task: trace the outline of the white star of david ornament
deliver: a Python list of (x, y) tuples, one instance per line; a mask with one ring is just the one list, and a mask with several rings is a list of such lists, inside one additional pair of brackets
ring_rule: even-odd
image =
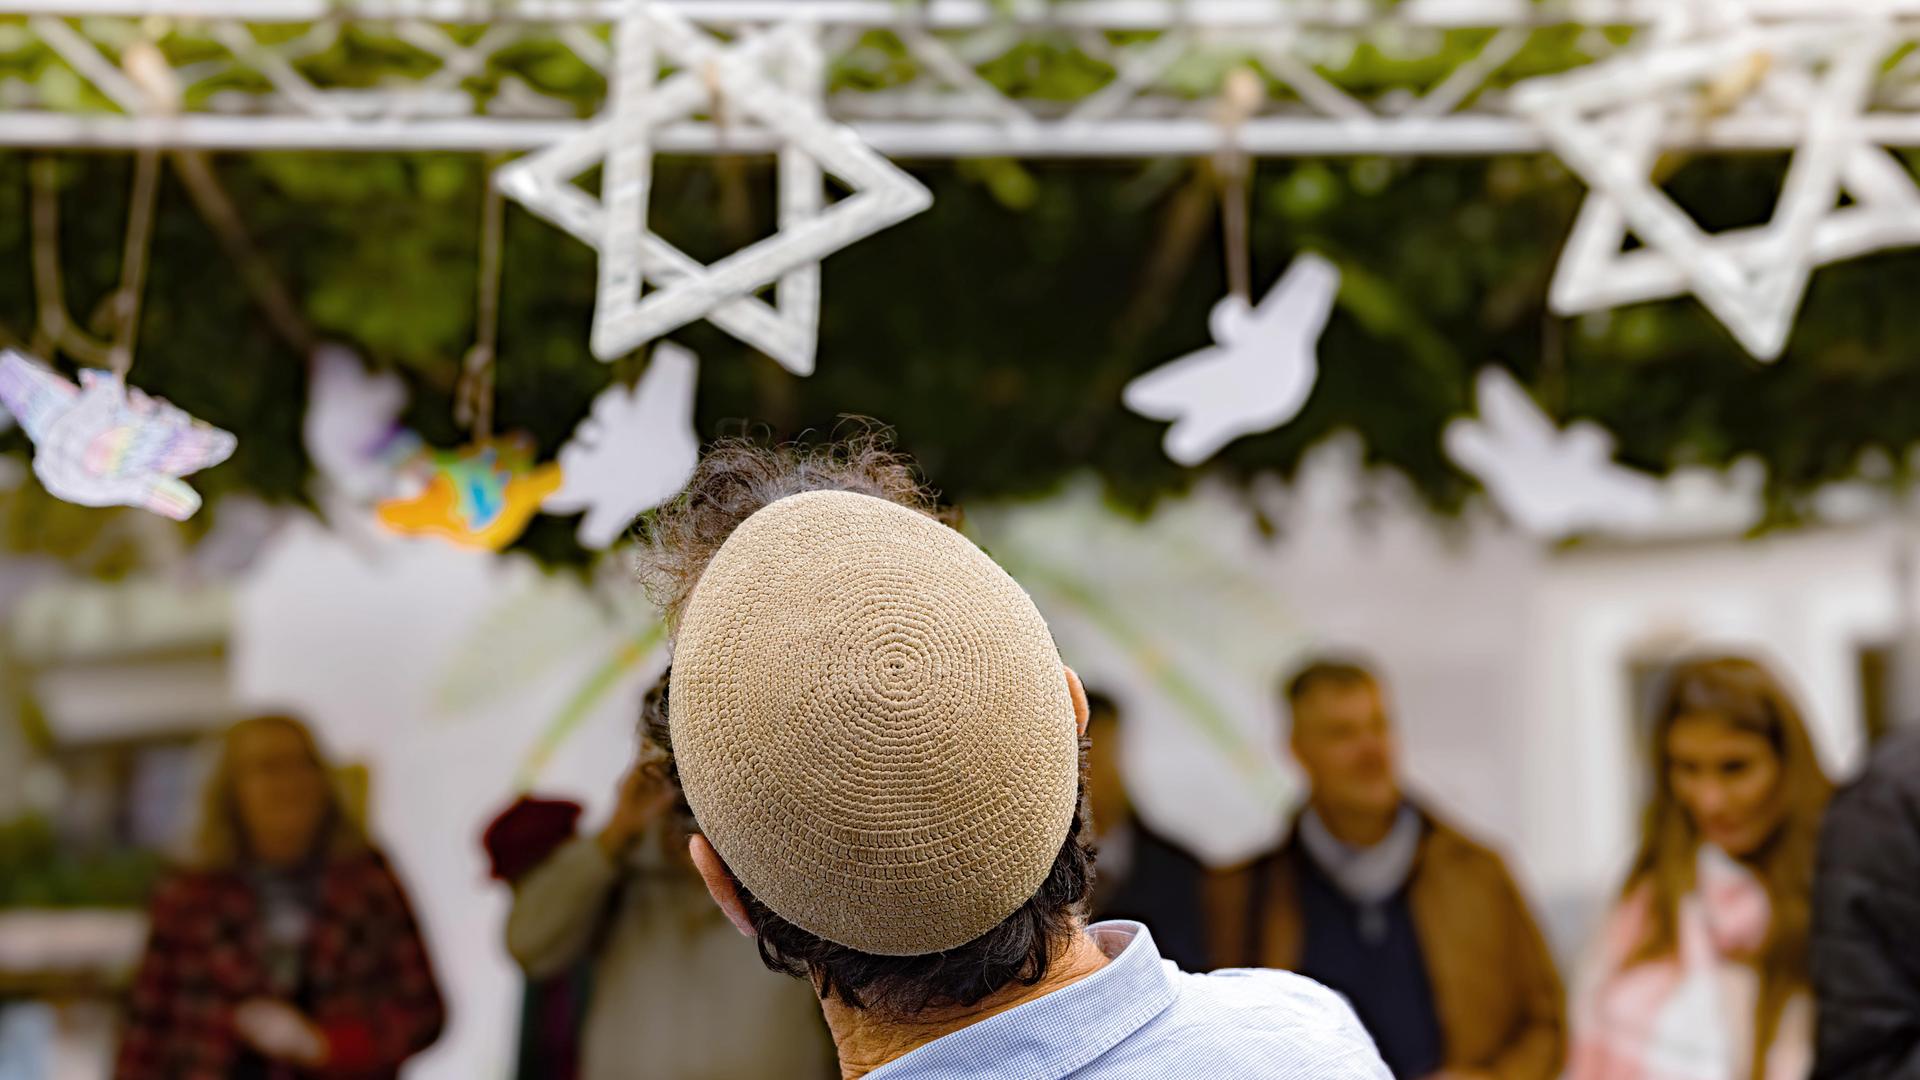
[[(1878, 249), (1920, 242), (1920, 189), (1890, 152), (1865, 140), (1858, 123), (1879, 64), (1891, 41), (1876, 8), (1850, 9), (1844, 18), (1758, 26), (1734, 0), (1694, 0), (1670, 5), (1651, 32), (1650, 47), (1565, 75), (1532, 80), (1514, 89), (1514, 107), (1532, 118), (1563, 161), (1589, 184), (1590, 192), (1559, 262), (1550, 297), (1555, 312), (1576, 314), (1692, 292), (1758, 359), (1772, 360), (1783, 350), (1814, 267)], [(1766, 225), (1715, 234), (1705, 233), (1650, 177), (1664, 134), (1727, 89), (1732, 76), (1732, 92), (1798, 116), (1802, 133), (1773, 218)], [(1646, 246), (1622, 253), (1629, 230)], [(1843, 189), (1855, 205), (1838, 206)]]
[[(811, 373), (817, 340), (820, 259), (931, 206), (926, 188), (826, 116), (819, 103), (825, 62), (808, 26), (795, 22), (724, 44), (666, 6), (640, 4), (619, 22), (609, 105), (600, 118), (581, 132), (500, 169), (495, 178), (504, 193), (600, 251), (600, 274), (590, 344), (593, 355), (609, 361), (703, 316), (798, 374)], [(653, 131), (704, 109), (758, 124), (781, 138), (779, 227), (775, 234), (704, 267), (647, 229)], [(853, 193), (823, 210), (822, 171), (844, 182)], [(571, 182), (597, 164), (602, 168), (602, 197), (596, 200)], [(768, 285), (776, 285), (777, 309), (754, 295)], [(655, 81), (662, 58), (679, 70), (672, 77)], [(659, 287), (643, 296), (647, 281)]]

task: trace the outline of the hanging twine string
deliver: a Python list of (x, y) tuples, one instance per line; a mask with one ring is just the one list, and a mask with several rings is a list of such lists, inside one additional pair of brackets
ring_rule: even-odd
[[(152, 240), (160, 173), (160, 150), (151, 147), (136, 153), (122, 253), (120, 284), (104, 303), (110, 338), (103, 345), (74, 325), (64, 294), (59, 252), (59, 179), (57, 162), (50, 156), (35, 157), (30, 166), (32, 257), (32, 273), (37, 301), (37, 326), (33, 342), (35, 352), (64, 351), (86, 364), (106, 367), (123, 383), (131, 370)], [(151, 41), (139, 41), (126, 48), (121, 61), (135, 84), (147, 95), (145, 113), (163, 113), (178, 105), (177, 85), (155, 73), (172, 73)], [(155, 87), (173, 86), (171, 97)]]
[(462, 374), (456, 388), (455, 418), (477, 441), (491, 437), (493, 420), (498, 311), (502, 265), (504, 200), (491, 175), (499, 160), (497, 155), (489, 158), (483, 197), (482, 220), (476, 302), (476, 340), (464, 358)]
[(723, 83), (717, 62), (709, 62), (701, 67), (701, 78), (707, 89), (711, 105), (711, 116), (715, 128), (721, 132), (723, 139), (732, 126), (731, 112), (725, 97)]
[[(202, 220), (210, 227), (250, 296), (279, 337), (301, 355), (309, 355), (317, 342), (292, 296), (271, 265), (254, 246), (240, 214), (217, 177), (207, 156), (199, 151), (180, 149), (169, 154), (175, 173)], [(179, 79), (159, 49), (146, 41), (126, 49), (121, 62), (129, 79), (144, 97), (144, 113), (168, 117), (180, 111), (182, 92)], [(167, 32), (166, 20), (156, 20), (149, 28), (155, 38)]]
[[(50, 156), (35, 157), (29, 167), (32, 278), (36, 297), (36, 326), (29, 345), (32, 351), (44, 355), (63, 351), (85, 365), (107, 368), (123, 381), (131, 369), (155, 225), (162, 152), (155, 147), (136, 154), (119, 285), (103, 306), (111, 329), (109, 342), (98, 342), (74, 323), (67, 306), (60, 267), (58, 162)], [(171, 155), (189, 195), (241, 270), (241, 277), (285, 340), (304, 353), (313, 341), (290, 296), (252, 246), (236, 213), (201, 153), (180, 150)], [(140, 115), (165, 116), (179, 111), (180, 86), (169, 64), (153, 41), (138, 41), (122, 52), (122, 68), (142, 97)], [(155, 37), (167, 31), (163, 20), (148, 27)]]
[(52, 156), (43, 155), (33, 158), (29, 167), (31, 243), (31, 268), (36, 300), (36, 324), (32, 351), (45, 355), (62, 350), (84, 364), (100, 367), (111, 366), (108, 347), (94, 340), (72, 323), (64, 294), (59, 249), (59, 182), (58, 163)]
[(1216, 156), (1216, 170), (1220, 185), (1221, 215), (1229, 294), (1251, 303), (1249, 186), (1251, 169), (1250, 157), (1240, 145), (1240, 128), (1257, 111), (1265, 97), (1265, 87), (1256, 71), (1243, 66), (1230, 70), (1224, 79), (1216, 115), (1222, 129), (1222, 148)]
[(146, 272), (149, 262), (160, 172), (160, 152), (150, 147), (139, 152), (136, 158), (129, 217), (123, 252), (121, 283), (113, 301), (114, 335), (108, 351), (109, 368), (123, 382), (131, 369), (137, 334)]
[(59, 178), (57, 161), (48, 155), (34, 158), (29, 168), (32, 270), (37, 309), (33, 351), (44, 354), (62, 350), (84, 364), (106, 368), (123, 381), (130, 370), (149, 255), (158, 185), (158, 151), (146, 150), (137, 154), (131, 191), (128, 223), (123, 245), (121, 281), (104, 305), (112, 328), (109, 342), (99, 342), (76, 325), (69, 312), (63, 286), (59, 245)]
[[(160, 174), (160, 151), (156, 148), (141, 149), (136, 158), (127, 230), (123, 247), (121, 285), (114, 298), (111, 313), (115, 328), (108, 358), (110, 368), (123, 382), (131, 367), (150, 253)], [(132, 43), (123, 54), (121, 65), (145, 96), (147, 113), (163, 115), (177, 111), (180, 98), (179, 86), (158, 47), (148, 40)]]

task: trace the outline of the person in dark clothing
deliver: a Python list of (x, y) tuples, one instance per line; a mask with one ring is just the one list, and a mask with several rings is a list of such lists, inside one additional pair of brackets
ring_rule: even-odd
[(1385, 903), (1367, 907), (1357, 905), (1311, 854), (1297, 863), (1298, 900), (1303, 924), (1313, 929), (1303, 938), (1297, 970), (1345, 993), (1397, 1077), (1427, 1077), (1439, 1071), (1443, 1057), (1442, 1035), (1433, 999), (1433, 990), (1406, 889), (1397, 889)]
[(329, 769), (308, 729), (295, 718), (274, 715), (246, 719), (230, 729), (205, 795), (194, 864), (165, 878), (150, 901), (150, 936), (130, 994), (129, 1011), (113, 1074), (116, 1080), (286, 1080), (317, 1075), (393, 1080), (404, 1062), (432, 1044), (443, 1029), (445, 1009), (412, 907), (389, 861), (374, 848), (329, 781)]
[(1318, 659), (1287, 683), (1286, 695), (1293, 722), (1290, 746), (1311, 784), (1309, 802), (1279, 849), (1246, 867), (1213, 875), (1207, 883), (1205, 904), (1211, 959), (1216, 966), (1287, 968), (1316, 979), (1347, 996), (1394, 1075), (1402, 1080), (1553, 1080), (1565, 1055), (1564, 1001), (1559, 977), (1542, 936), (1502, 860), (1403, 794), (1397, 766), (1397, 746), (1379, 682), (1364, 666)]
[(1823, 825), (1816, 875), (1811, 950), (1812, 977), (1817, 1003), (1815, 1080), (1920, 1080), (1920, 731), (1890, 736), (1876, 752), (1865, 774), (1833, 800)]
[(1209, 969), (1201, 901), (1205, 869), (1189, 854), (1145, 824), (1134, 810), (1122, 771), (1119, 713), (1112, 700), (1098, 693), (1089, 693), (1088, 791), (1097, 856), (1092, 911), (1096, 920), (1130, 920), (1151, 926), (1162, 956), (1174, 960), (1183, 971), (1202, 972)]
[[(580, 1074), (580, 1031), (591, 986), (591, 964), (583, 961), (547, 978), (527, 977), (523, 991), (521, 1018), (514, 1076), (518, 1080), (575, 1080)], [(510, 885), (520, 882), (574, 837), (583, 806), (573, 800), (540, 798), (523, 794), (491, 821), (483, 833), (482, 846), (488, 856), (492, 878)]]

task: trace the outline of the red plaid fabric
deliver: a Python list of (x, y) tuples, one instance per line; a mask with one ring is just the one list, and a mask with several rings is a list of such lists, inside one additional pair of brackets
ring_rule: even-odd
[[(254, 892), (243, 876), (229, 872), (185, 872), (162, 882), (150, 905), (152, 924), (148, 945), (132, 991), (130, 1015), (115, 1068), (116, 1080), (226, 1080), (244, 1049), (230, 1023), (235, 1005), (268, 993), (264, 933)], [(314, 1075), (276, 1065), (272, 1080), (290, 1080), (309, 1075), (380, 1080), (396, 1077), (399, 1063), (433, 1043), (442, 1029), (446, 1013), (410, 904), (384, 858), (371, 851), (339, 860), (326, 869), (305, 958), (308, 1014), (326, 1033), (330, 1049), (328, 1067)]]

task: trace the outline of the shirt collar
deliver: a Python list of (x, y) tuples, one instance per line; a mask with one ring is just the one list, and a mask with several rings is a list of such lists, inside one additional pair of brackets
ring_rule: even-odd
[(1068, 1076), (1117, 1045), (1171, 1005), (1177, 993), (1175, 982), (1144, 924), (1112, 920), (1090, 926), (1087, 931), (1111, 961), (1089, 977), (926, 1044), (867, 1075), (872, 1080), (909, 1080), (914, 1077), (979, 1074), (991, 1062), (991, 1075), (1010, 1080), (1054, 1080)]

